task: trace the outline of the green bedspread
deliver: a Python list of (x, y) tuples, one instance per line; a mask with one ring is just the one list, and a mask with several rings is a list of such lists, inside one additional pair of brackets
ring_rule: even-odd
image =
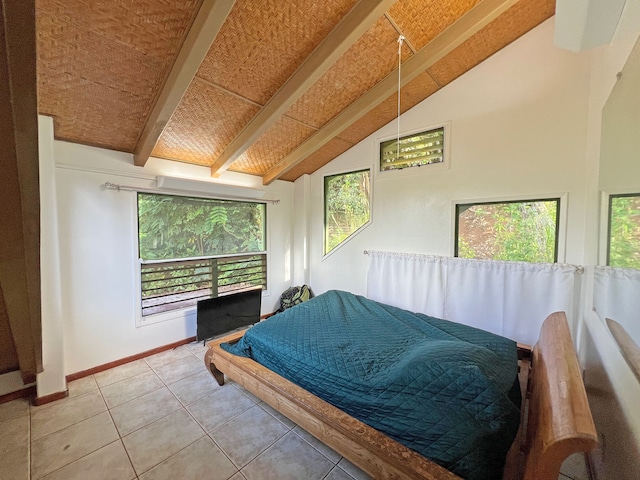
[(250, 328), (238, 344), (221, 346), (229, 352), (251, 358), (342, 410), (464, 478), (471, 479), (497, 479), (501, 477), (505, 456), (518, 428), (520, 397), (517, 381), (517, 350), (515, 342), (484, 331), (375, 302), (346, 292), (330, 291), (272, 317)]

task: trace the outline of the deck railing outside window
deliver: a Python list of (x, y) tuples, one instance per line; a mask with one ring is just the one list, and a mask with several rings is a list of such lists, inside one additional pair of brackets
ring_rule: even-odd
[(199, 300), (258, 287), (266, 288), (266, 253), (255, 254), (220, 256), (195, 259), (146, 262), (141, 265), (142, 315), (146, 316), (154, 314), (183, 308), (195, 305)]

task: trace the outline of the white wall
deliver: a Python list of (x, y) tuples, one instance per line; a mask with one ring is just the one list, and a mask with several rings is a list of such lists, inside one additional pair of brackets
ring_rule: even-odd
[[(547, 21), (402, 116), (401, 129), (406, 132), (450, 122), (450, 162), (447, 170), (433, 171), (429, 167), (379, 174), (376, 167), (378, 139), (395, 135), (396, 123), (387, 125), (315, 173), (291, 183), (277, 182), (267, 188), (267, 198), (280, 198), (281, 204), (268, 206), (269, 293), (263, 300), (263, 312), (274, 310), (279, 294), (290, 285), (308, 282), (316, 294), (335, 288), (366, 294), (367, 249), (451, 255), (453, 251), (453, 203), (498, 198), (539, 197), (566, 194), (568, 199), (564, 262), (593, 266), (597, 258), (599, 142), (601, 109), (640, 29), (639, 0), (627, 0), (617, 35), (610, 46), (577, 54), (553, 46), (554, 19)], [(64, 373), (73, 373), (195, 335), (194, 315), (180, 315), (176, 319), (136, 328), (137, 271), (134, 195), (129, 192), (104, 191), (100, 186), (107, 182), (150, 187), (156, 174), (184, 176), (209, 180), (208, 169), (154, 159), (143, 169), (134, 167), (131, 155), (54, 141), (60, 259), (63, 339), (44, 338), (64, 346)], [(323, 175), (369, 167), (373, 169), (373, 216), (371, 225), (323, 259)], [(619, 402), (632, 438), (640, 439), (640, 420), (633, 402), (639, 394), (612, 339), (597, 317), (589, 313), (586, 299), (581, 358), (593, 371), (604, 372), (614, 399)], [(259, 178), (227, 174), (220, 180), (261, 189)], [(612, 451), (608, 463), (620, 461)]]
[[(573, 53), (553, 47), (553, 20), (549, 20), (401, 116), (401, 130), (406, 133), (450, 121), (450, 169), (434, 171), (428, 166), (381, 173), (377, 172), (377, 145), (379, 138), (394, 136), (397, 126), (393, 122), (372, 135), (311, 176), (312, 218), (310, 244), (311, 285), (318, 293), (331, 288), (340, 288), (364, 294), (367, 262), (363, 249), (424, 253), (436, 255), (452, 255), (454, 202), (502, 198), (540, 197), (567, 194), (569, 219), (566, 228), (566, 256), (559, 261), (581, 264), (583, 259), (585, 176), (584, 159), (586, 145), (590, 55)], [(373, 222), (364, 231), (327, 257), (322, 259), (323, 176), (343, 171), (373, 166)]]
[[(628, 0), (612, 44), (588, 52), (574, 53), (554, 46), (554, 18), (519, 39), (402, 116), (401, 131), (408, 132), (450, 122), (450, 169), (434, 171), (427, 167), (384, 173), (377, 172), (377, 144), (380, 139), (395, 136), (396, 122), (387, 125), (312, 175), (310, 180), (311, 216), (309, 245), (310, 285), (317, 294), (335, 287), (365, 295), (367, 259), (363, 252), (367, 249), (446, 255), (453, 254), (454, 203), (488, 199), (535, 197), (566, 194), (568, 200), (564, 242), (565, 254), (559, 261), (587, 266), (583, 290), (583, 311), (574, 326), (591, 402), (599, 433), (608, 436), (604, 464), (598, 464), (598, 478), (632, 478), (628, 473), (638, 470), (640, 461), (629, 461), (629, 452), (640, 452), (640, 410), (637, 406), (640, 386), (626, 365), (604, 323), (591, 311), (592, 265), (596, 264), (600, 223), (599, 161), (602, 108), (640, 32), (640, 0)], [(323, 221), (323, 176), (367, 167), (373, 168), (373, 219), (371, 224), (326, 258), (322, 257)], [(640, 179), (627, 169), (621, 176), (627, 188), (631, 184), (640, 186)], [(301, 182), (297, 182), (296, 190), (305, 189)]]
[[(107, 182), (144, 188), (155, 187), (155, 175), (168, 175), (211, 181), (209, 169), (151, 158), (144, 168), (134, 167), (132, 155), (55, 140), (54, 147), (58, 209), (58, 226), (60, 250), (61, 289), (64, 345), (64, 368), (67, 375), (139, 353), (195, 335), (195, 307), (174, 313), (162, 322), (137, 326), (139, 311), (136, 199), (135, 192), (107, 190), (102, 186)], [(276, 182), (266, 189), (265, 201), (279, 199), (280, 203), (267, 205), (269, 290), (263, 295), (263, 313), (273, 311), (281, 292), (291, 284), (291, 228), (290, 223), (294, 185), (288, 182)], [(219, 181), (254, 188), (263, 188), (259, 178), (229, 172)]]
[[(581, 352), (591, 407), (601, 441), (601, 448), (596, 457), (596, 465), (599, 479), (636, 479), (640, 466), (640, 409), (637, 402), (640, 397), (640, 385), (623, 358), (616, 343), (601, 317), (589, 309), (592, 296), (587, 295), (584, 321), (586, 326)], [(640, 172), (637, 161), (630, 161), (627, 155), (601, 156), (602, 111), (617, 81), (617, 74), (622, 71), (629, 56), (640, 35), (640, 0), (627, 0), (618, 28), (610, 45), (593, 51), (592, 77), (590, 93), (589, 138), (587, 152), (587, 161), (591, 168), (598, 172), (595, 185), (589, 185), (589, 205), (587, 234), (585, 238), (587, 266), (602, 261), (602, 246), (598, 242), (604, 240), (599, 234), (606, 219), (606, 212), (599, 211), (601, 188), (610, 193), (620, 190), (640, 191)]]
[(62, 314), (61, 287), (63, 283), (61, 277), (60, 252), (57, 205), (56, 172), (54, 157), (53, 122), (52, 118), (40, 116), (38, 120), (39, 132), (40, 195), (41, 235), (41, 304), (43, 372), (37, 375), (37, 396), (40, 398), (66, 390), (64, 363), (64, 323)]

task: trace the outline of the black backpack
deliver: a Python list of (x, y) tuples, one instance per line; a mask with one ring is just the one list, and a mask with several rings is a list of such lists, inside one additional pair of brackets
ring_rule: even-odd
[(281, 312), (298, 304), (308, 300), (313, 297), (310, 287), (306, 285), (302, 285), (289, 288), (282, 293), (280, 299), (280, 308), (275, 312), (277, 313)]

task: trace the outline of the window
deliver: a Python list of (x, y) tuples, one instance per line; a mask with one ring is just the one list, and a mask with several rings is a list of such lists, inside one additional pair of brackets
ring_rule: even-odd
[(221, 200), (143, 193), (137, 193), (139, 256), (141, 260), (141, 292), (143, 317), (153, 314), (195, 305), (198, 300), (261, 286), (266, 289), (266, 206), (262, 203)]
[(496, 202), (465, 204), (456, 204), (456, 233), (455, 256), (467, 258), (553, 263), (557, 261), (558, 253), (558, 236), (560, 199), (548, 199), (544, 200)]
[(380, 170), (385, 171), (432, 164), (444, 162), (444, 127), (434, 129), (409, 135), (400, 138), (399, 143), (397, 138), (381, 142), (380, 145)]
[(324, 251), (326, 255), (370, 221), (370, 169), (324, 177), (324, 207), (325, 221)]
[(640, 194), (622, 194), (609, 196), (609, 217), (607, 262), (608, 266), (640, 269)]

